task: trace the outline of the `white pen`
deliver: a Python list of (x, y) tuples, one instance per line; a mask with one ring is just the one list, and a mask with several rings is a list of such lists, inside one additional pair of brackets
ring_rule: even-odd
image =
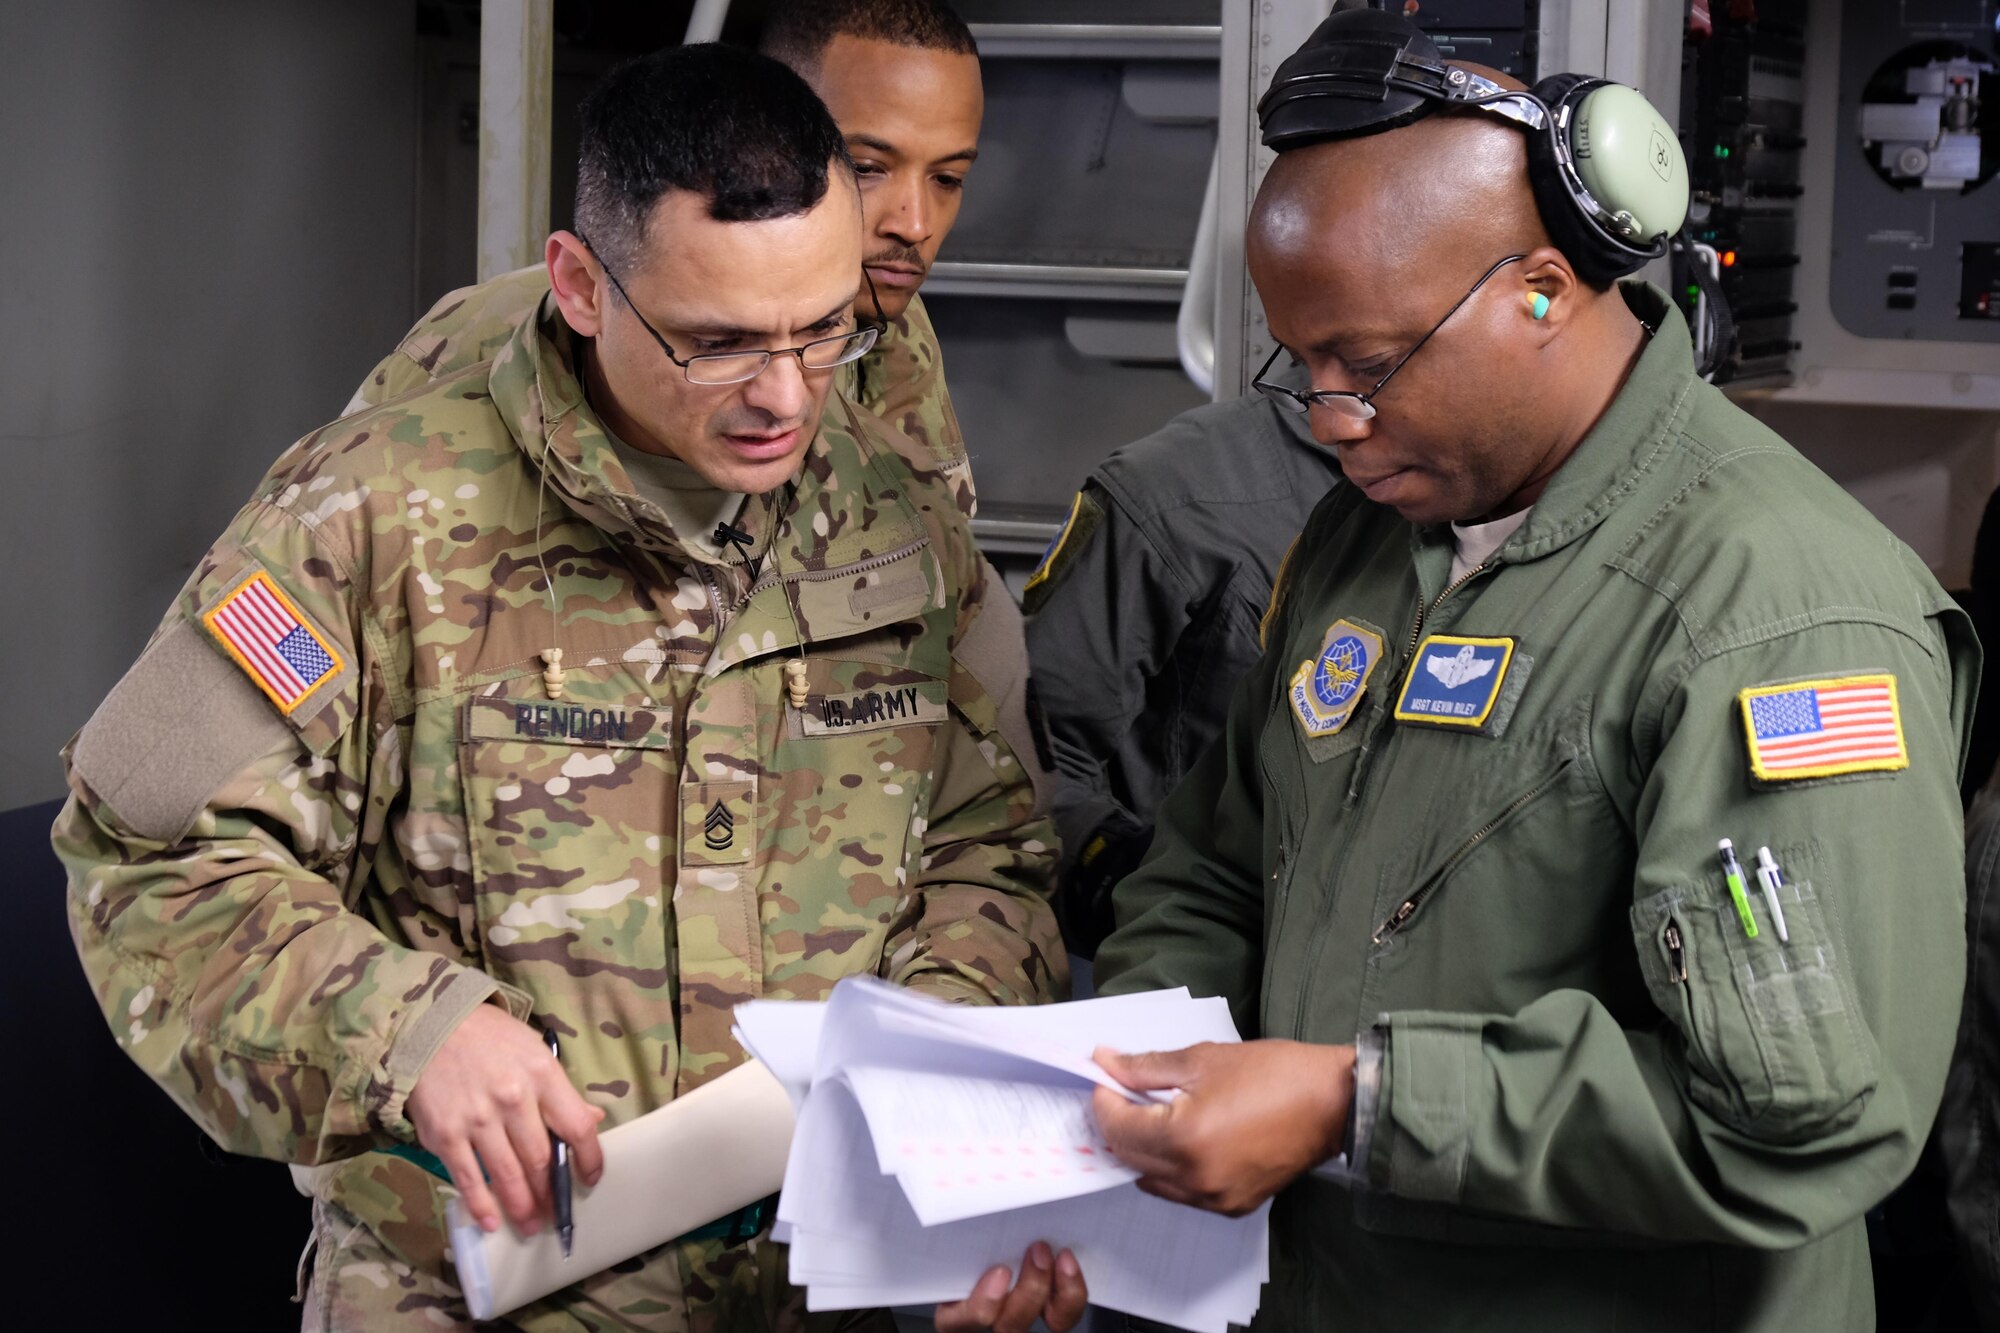
[(1779, 898), (1779, 890), (1783, 883), (1780, 869), (1767, 847), (1760, 847), (1757, 854), (1757, 874), (1766, 901), (1781, 942), (1790, 942)]

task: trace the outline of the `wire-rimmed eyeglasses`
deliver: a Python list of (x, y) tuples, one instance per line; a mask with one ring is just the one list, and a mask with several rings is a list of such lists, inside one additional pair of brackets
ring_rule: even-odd
[(765, 371), (776, 357), (789, 354), (797, 357), (803, 370), (823, 372), (857, 360), (873, 348), (883, 331), (879, 324), (864, 324), (849, 332), (832, 335), (792, 347), (748, 351), (699, 354), (684, 359), (679, 356), (639, 310), (612, 269), (597, 255), (600, 264), (623, 300), (670, 361), (682, 369), (688, 382), (709, 387), (750, 381)]
[(1505, 265), (1525, 259), (1525, 255), (1516, 253), (1494, 263), (1439, 320), (1367, 391), (1297, 390), (1264, 379), (1285, 347), (1278, 347), (1253, 379), (1252, 386), (1286, 409), (1304, 414), (1317, 404), (1357, 421), (1370, 420), (1377, 414), (1372, 401), (1422, 347)]

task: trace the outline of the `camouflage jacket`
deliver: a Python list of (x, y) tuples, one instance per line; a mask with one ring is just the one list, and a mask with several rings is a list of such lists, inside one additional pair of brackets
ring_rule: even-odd
[[(874, 350), (842, 373), (841, 390), (852, 402), (895, 429), (931, 459), (946, 478), (959, 507), (969, 518), (976, 511), (976, 498), (966, 446), (945, 381), (938, 338), (920, 297), (914, 297), (903, 315), (888, 323)], [(495, 355), (522, 319), (550, 293), (546, 268), (533, 265), (445, 295), (411, 328), (397, 348), (369, 373), (346, 409), (349, 414), (382, 404)]]
[[(773, 533), (760, 577), (692, 555), (631, 485), (575, 377), (567, 328), (539, 315), (521, 322), (492, 360), (318, 432), (290, 449), (197, 569), (142, 657), (68, 749), (72, 794), (54, 833), (70, 874), (72, 931), (118, 1042), (226, 1149), (307, 1164), (345, 1160), (320, 1188), (417, 1265), (440, 1260), (437, 1187), (419, 1167), (378, 1150), (413, 1138), (404, 1101), (427, 1060), (465, 1012), (491, 998), (555, 1027), (571, 1079), (615, 1126), (740, 1063), (731, 1007), (754, 996), (820, 998), (839, 977), (862, 972), (971, 1002), (1032, 1003), (1066, 994), (1066, 960), (1044, 896), (1056, 849), (1028, 746), (1018, 612), (985, 571), (951, 496), (836, 393), (795, 485), (745, 509), (745, 525)], [(593, 1300), (644, 1287), (648, 1271), (611, 1272), (586, 1282)], [(783, 664), (803, 656), (811, 685), (804, 708), (788, 704)], [(541, 653), (564, 650), (561, 698), (551, 697)], [(756, 1281), (740, 1250), (723, 1270)], [(719, 1241), (689, 1271), (714, 1274)]]

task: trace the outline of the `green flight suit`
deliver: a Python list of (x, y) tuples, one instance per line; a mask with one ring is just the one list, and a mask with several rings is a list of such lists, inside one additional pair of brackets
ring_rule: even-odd
[[(1978, 651), (1969, 623), (1914, 556), (1818, 470), (1694, 375), (1685, 325), (1656, 289), (1627, 285), (1626, 300), (1656, 333), (1615, 401), (1497, 554), (1450, 588), (1448, 528), (1415, 528), (1352, 488), (1336, 488), (1310, 521), (1279, 592), (1266, 655), (1236, 696), (1224, 736), (1165, 805), (1147, 863), (1116, 892), (1118, 927), (1097, 958), (1099, 987), (1108, 994), (1176, 984), (1227, 997), (1245, 1034), (1359, 1045), (1351, 1187), (1307, 1176), (1279, 1195), (1261, 1328), (1363, 1330), (1868, 1329), (1875, 1319), (1863, 1217), (1913, 1166), (1940, 1100), (1964, 973), (1964, 888), (1957, 773), (1975, 691)], [(1752, 879), (1750, 939), (1717, 863), (1723, 836), (1749, 861), (1768, 844), (1788, 874), (1783, 942)], [(1867, 767), (1842, 776), (1785, 778), (1783, 766), (1839, 767), (1842, 754)], [(1866, 706), (1844, 703), (1843, 681), (1885, 677)], [(1512, 641), (1497, 645), (1436, 643), (1429, 635)]]

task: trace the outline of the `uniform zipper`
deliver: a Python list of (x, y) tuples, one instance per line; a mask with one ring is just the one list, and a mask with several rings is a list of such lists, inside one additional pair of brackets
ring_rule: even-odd
[(1426, 619), (1433, 612), (1455, 591), (1490, 568), (1491, 561), (1477, 565), (1446, 586), (1427, 607), (1420, 600), (1405, 654), (1406, 661), (1414, 654)]
[(1372, 943), (1379, 946), (1400, 931), (1440, 886), (1453, 870), (1491, 834), (1515, 814), (1541, 796), (1568, 771), (1571, 761), (1566, 761), (1546, 778), (1515, 799), (1471, 835), (1414, 891), (1401, 903), (1373, 934)]
[[(1358, 825), (1364, 813), (1354, 808), (1365, 805), (1365, 771), (1371, 768), (1377, 739), (1386, 745), (1390, 737), (1391, 724), (1385, 720), (1381, 726), (1381, 736), (1368, 738), (1357, 757), (1356, 768), (1344, 806), (1348, 810), (1356, 810), (1349, 818)], [(1489, 568), (1489, 562), (1483, 562), (1452, 582), (1427, 606), (1419, 598), (1409, 644), (1404, 655), (1406, 661), (1412, 660), (1425, 618), (1456, 590)], [(1305, 1039), (1305, 1018), (1313, 974), (1313, 968), (1304, 968), (1300, 978), (1295, 997), (1294, 1036)], [(1330, 892), (1320, 895), (1312, 935), (1316, 939), (1322, 935), (1333, 903), (1338, 897), (1345, 875), (1337, 873)], [(1378, 942), (1384, 935), (1377, 931)], [(1483, 837), (1490, 828), (1477, 835)]]

